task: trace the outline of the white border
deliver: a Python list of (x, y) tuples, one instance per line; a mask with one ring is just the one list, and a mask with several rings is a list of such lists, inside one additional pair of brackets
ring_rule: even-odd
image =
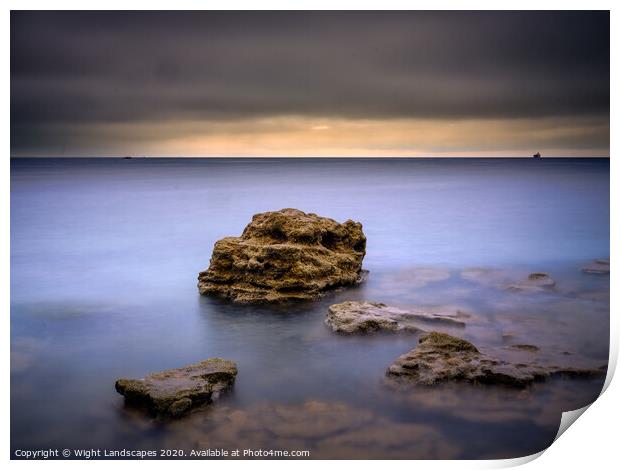
[[(611, 52), (618, 51), (618, 29), (620, 25), (610, 1), (559, 1), (531, 0), (495, 2), (491, 1), (457, 1), (439, 0), (432, 2), (413, 2), (386, 0), (379, 3), (366, 1), (301, 0), (294, 3), (282, 1), (229, 1), (224, 3), (193, 0), (179, 0), (168, 2), (159, 0), (145, 1), (116, 0), (87, 2), (60, 0), (53, 2), (24, 0), (7, 2), (3, 23), (4, 41), (3, 45), (5, 93), (3, 97), (4, 120), (2, 132), (6, 153), (0, 173), (0, 207), (3, 223), (0, 259), (2, 263), (2, 280), (0, 296), (4, 301), (4, 319), (1, 323), (2, 334), (6, 341), (4, 349), (5, 353), (2, 363), (5, 378), (10, 377), (9, 297), (10, 293), (9, 272), (10, 241), (9, 224), (10, 87), (10, 9), (215, 9), (377, 9), (490, 9), (517, 10), (586, 9), (611, 10)], [(486, 461), (385, 461), (354, 461), (357, 468), (375, 468), (380, 465), (411, 469), (412, 465), (418, 468), (500, 468), (530, 463), (529, 468), (546, 468), (551, 465), (569, 469), (581, 469), (587, 466), (607, 468), (611, 462), (617, 462), (616, 418), (620, 392), (617, 380), (609, 384), (618, 359), (618, 323), (616, 315), (618, 304), (616, 296), (612, 295), (611, 308), (610, 370), (606, 382), (607, 389), (579, 420), (579, 425), (571, 427), (561, 438), (543, 453), (518, 459)], [(246, 461), (158, 461), (117, 461), (112, 464), (124, 469), (138, 465), (160, 468), (181, 464), (204, 469), (207, 464), (226, 468), (246, 465)], [(9, 387), (3, 386), (1, 392), (5, 410), (1, 436), (5, 459), (9, 458), (10, 414)], [(21, 461), (10, 461), (13, 467), (45, 465), (47, 469), (82, 466), (84, 461), (39, 461), (32, 463)], [(313, 461), (263, 461), (251, 461), (258, 468), (291, 467), (309, 467), (317, 464)], [(611, 208), (617, 207), (620, 181), (612, 158), (611, 165)], [(611, 246), (618, 246), (618, 217), (611, 212)], [(614, 137), (618, 129), (617, 120), (611, 112), (611, 131), (610, 156), (615, 148)], [(612, 53), (611, 83), (618, 83), (617, 62)], [(618, 110), (618, 94), (611, 88), (612, 111)], [(611, 276), (611, 292), (620, 292), (617, 277)], [(328, 467), (342, 466), (337, 460), (320, 463)], [(94, 466), (108, 466), (111, 462), (91, 461)], [(612, 249), (612, 257), (615, 266), (615, 250)]]

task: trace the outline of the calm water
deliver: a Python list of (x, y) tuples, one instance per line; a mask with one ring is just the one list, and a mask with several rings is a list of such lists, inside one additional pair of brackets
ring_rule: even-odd
[[(311, 457), (380, 458), (486, 458), (523, 456), (544, 449), (556, 434), (561, 411), (582, 407), (598, 396), (603, 380), (552, 379), (524, 390), (454, 385), (423, 390), (395, 389), (384, 384), (384, 370), (399, 355), (416, 346), (416, 335), (344, 337), (331, 333), (322, 322), (329, 304), (349, 299), (369, 299), (397, 305), (456, 305), (475, 314), (477, 321), (455, 333), (500, 354), (510, 342), (539, 345), (538, 360), (596, 367), (607, 363), (609, 328), (609, 277), (581, 274), (580, 267), (591, 259), (609, 256), (609, 160), (545, 159), (541, 160), (447, 159), (326, 160), (13, 159), (11, 165), (11, 449), (45, 448), (161, 449), (249, 448), (311, 450)], [(224, 236), (239, 235), (254, 213), (293, 207), (343, 221), (349, 218), (362, 222), (369, 241), (364, 265), (371, 273), (365, 286), (332, 294), (317, 303), (282, 306), (237, 306), (198, 295), (196, 274), (208, 266), (213, 243)], [(209, 409), (173, 423), (158, 422), (125, 407), (113, 384), (118, 377), (140, 377), (150, 372), (186, 365), (215, 355), (237, 361), (240, 372), (233, 392)], [(532, 271), (548, 271), (557, 281), (556, 292), (519, 295), (498, 287), (497, 278), (518, 280)], [(493, 275), (477, 283), (460, 275), (469, 268), (490, 268)]]

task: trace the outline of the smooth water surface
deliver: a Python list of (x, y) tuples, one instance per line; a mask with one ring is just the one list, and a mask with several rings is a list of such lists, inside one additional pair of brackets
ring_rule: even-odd
[[(311, 450), (311, 457), (378, 458), (486, 458), (523, 456), (544, 449), (556, 434), (561, 411), (582, 407), (598, 396), (603, 380), (552, 379), (522, 390), (456, 384), (415, 391), (387, 387), (383, 374), (393, 360), (416, 345), (417, 335), (345, 337), (333, 333), (322, 323), (329, 304), (353, 298), (381, 301), (399, 306), (455, 305), (475, 314), (478, 321), (455, 333), (482, 347), (503, 350), (512, 342), (539, 345), (541, 359), (597, 368), (607, 363), (609, 331), (609, 277), (584, 274), (580, 268), (592, 259), (609, 256), (609, 159), (12, 159), (11, 168), (11, 449), (49, 448), (152, 449), (258, 448)], [(239, 235), (254, 213), (291, 207), (344, 221), (349, 218), (362, 222), (368, 241), (364, 266), (371, 274), (364, 286), (330, 294), (319, 302), (277, 306), (239, 306), (198, 295), (196, 274), (207, 267), (214, 242), (224, 236)], [(236, 360), (240, 371), (233, 392), (209, 408), (173, 423), (160, 422), (126, 407), (114, 388), (114, 380), (185, 365), (215, 356)], [(546, 271), (558, 282), (555, 291), (523, 295), (507, 291), (493, 282), (476, 282), (461, 276), (463, 269), (482, 268), (515, 281), (534, 271)]]

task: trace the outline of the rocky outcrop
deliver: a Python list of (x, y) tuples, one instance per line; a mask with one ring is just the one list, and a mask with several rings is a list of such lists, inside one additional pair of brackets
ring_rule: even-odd
[(539, 272), (529, 274), (527, 278), (513, 284), (508, 287), (509, 290), (521, 292), (534, 292), (548, 290), (552, 289), (556, 283), (548, 274)]
[(363, 280), (365, 273), (362, 269), (362, 261), (365, 255), (366, 239), (360, 223), (349, 220), (341, 224), (331, 219), (293, 209), (284, 209), (255, 215), (239, 237), (227, 237), (216, 242), (209, 268), (198, 275), (198, 286), (201, 294), (217, 296), (241, 303), (254, 303), (279, 302), (291, 300), (315, 300), (329, 290), (358, 284)]
[(582, 271), (589, 274), (600, 274), (605, 275), (610, 273), (610, 259), (597, 259), (582, 268)]
[(470, 315), (457, 309), (441, 308), (422, 310), (404, 310), (381, 303), (365, 301), (349, 301), (341, 303), (330, 305), (325, 322), (335, 332), (350, 334), (355, 333), (370, 333), (378, 331), (395, 331), (413, 332), (424, 331), (419, 325), (424, 324), (441, 324), (448, 326), (464, 327)]
[(605, 373), (600, 369), (579, 369), (567, 367), (547, 366), (531, 362), (522, 362), (512, 363), (491, 357), (481, 352), (470, 342), (444, 333), (432, 332), (421, 337), (417, 347), (398, 358), (387, 370), (388, 379), (403, 380), (421, 385), (432, 385), (437, 383), (454, 381), (487, 384), (501, 384), (518, 387), (522, 387), (552, 375), (592, 377)]
[(120, 379), (116, 381), (115, 387), (118, 393), (124, 396), (127, 404), (146, 408), (155, 415), (177, 417), (196, 407), (213, 401), (219, 397), (220, 393), (230, 388), (234, 383), (237, 373), (237, 365), (232, 361), (214, 358), (184, 367), (151, 374), (142, 379)]

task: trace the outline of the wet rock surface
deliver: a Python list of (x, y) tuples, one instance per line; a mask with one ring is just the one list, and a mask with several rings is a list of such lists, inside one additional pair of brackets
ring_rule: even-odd
[(584, 369), (541, 364), (525, 361), (513, 363), (490, 356), (479, 351), (477, 347), (468, 341), (443, 333), (431, 332), (421, 337), (418, 346), (407, 353), (400, 356), (387, 370), (388, 379), (403, 380), (421, 385), (432, 385), (444, 382), (465, 382), (487, 384), (500, 384), (518, 387), (522, 387), (552, 375), (558, 375), (574, 377), (597, 377), (605, 374), (605, 369)]
[(610, 259), (597, 259), (582, 268), (582, 272), (590, 274), (598, 274), (605, 275), (610, 273)]
[(217, 358), (213, 358), (188, 366), (150, 374), (142, 379), (120, 379), (116, 381), (115, 387), (117, 392), (124, 396), (127, 404), (147, 408), (152, 414), (160, 416), (178, 417), (186, 413), (191, 409), (211, 402), (218, 398), (220, 393), (232, 387), (237, 374), (237, 365), (232, 361)]
[(427, 324), (437, 324), (456, 327), (464, 327), (471, 316), (463, 311), (453, 308), (434, 308), (410, 310), (401, 309), (377, 302), (363, 301), (347, 301), (342, 303), (330, 305), (325, 322), (334, 332), (350, 334), (357, 333), (370, 333), (379, 331), (404, 332), (417, 332), (424, 331), (423, 326)]
[(198, 286), (201, 294), (220, 297), (241, 303), (271, 303), (295, 300), (316, 300), (329, 290), (356, 285), (363, 281), (366, 273), (362, 269), (362, 262), (365, 255), (366, 239), (360, 223), (349, 220), (341, 224), (331, 219), (293, 209), (284, 209), (255, 215), (239, 237), (225, 237), (215, 244), (209, 268), (198, 275)]

